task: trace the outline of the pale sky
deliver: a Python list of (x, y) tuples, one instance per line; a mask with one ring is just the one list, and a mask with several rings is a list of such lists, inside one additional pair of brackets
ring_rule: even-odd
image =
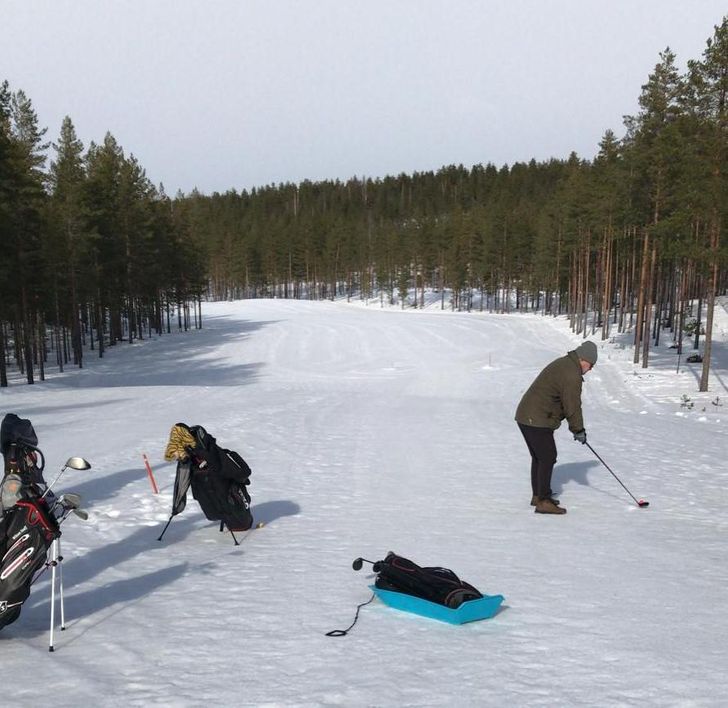
[(56, 141), (64, 115), (70, 116), (85, 147), (110, 131), (128, 154), (133, 152), (155, 184), (162, 182), (167, 192), (242, 190), (273, 183), (410, 173), (461, 163), (465, 165), (565, 158), (572, 151), (591, 159), (606, 128), (623, 135), (622, 116), (636, 113), (640, 90), (667, 45), (676, 53), (679, 68), (702, 55), (706, 41), (728, 11), (725, 0), (358, 0), (4, 0), (0, 0), (0, 77), (30, 96), (49, 138)]

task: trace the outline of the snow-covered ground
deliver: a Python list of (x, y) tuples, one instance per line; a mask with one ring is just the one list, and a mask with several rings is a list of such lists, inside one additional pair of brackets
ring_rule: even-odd
[[(537, 516), (530, 507), (529, 456), (512, 417), (519, 397), (542, 367), (580, 342), (561, 318), (381, 309), (340, 303), (263, 300), (204, 305), (204, 329), (110, 349), (107, 356), (30, 387), (17, 382), (0, 392), (0, 414), (14, 412), (33, 421), (48, 462), (48, 480), (70, 455), (83, 455), (94, 464), (89, 472), (66, 471), (57, 489), (82, 493), (90, 520), (68, 519), (62, 540), (67, 628), (47, 652), (50, 580), (38, 581), (18, 621), (0, 632), (3, 697), (9, 706), (166, 706), (319, 705), (384, 706), (727, 706), (728, 618), (725, 603), (728, 581), (728, 434), (728, 315), (720, 308), (716, 324), (716, 362), (709, 394), (696, 394), (699, 364), (675, 372), (675, 353), (664, 345), (647, 371), (635, 366), (619, 340), (600, 342), (600, 363), (586, 378), (583, 401), (589, 441), (635, 495), (651, 503), (641, 510), (593, 455), (561, 426), (554, 485), (569, 513), (561, 517)], [(242, 535), (240, 547), (204, 518), (193, 500), (157, 542), (170, 510), (174, 466), (162, 458), (169, 429), (178, 421), (204, 425), (223, 446), (238, 450), (252, 467), (253, 515), (266, 526)], [(328, 638), (324, 632), (351, 624), (357, 604), (369, 599), (371, 575), (350, 569), (354, 557), (381, 558), (390, 549), (421, 564), (448, 566), (485, 593), (505, 595), (504, 608), (490, 620), (455, 627), (389, 609), (377, 601), (363, 608), (358, 623), (346, 638)], [(147, 453), (162, 492), (154, 496), (141, 459)]]

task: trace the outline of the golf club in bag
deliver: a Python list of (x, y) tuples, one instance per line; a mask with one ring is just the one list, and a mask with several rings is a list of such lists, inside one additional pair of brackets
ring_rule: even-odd
[(82, 519), (88, 516), (80, 507), (80, 496), (69, 493), (56, 497), (52, 492), (52, 488), (67, 468), (80, 470), (88, 469), (92, 466), (82, 457), (70, 457), (50, 486), (46, 485), (43, 475), (45, 461), (42, 453), (37, 447), (37, 437), (29, 420), (22, 419), (14, 414), (7, 414), (0, 425), (0, 447), (4, 460), (4, 475), (0, 488), (0, 629), (16, 620), (20, 614), (22, 605), (28, 597), (32, 585), (48, 567), (52, 567), (51, 608), (51, 620), (49, 650), (53, 652), (53, 634), (55, 614), (55, 599), (57, 574), (60, 582), (62, 629), (66, 626), (62, 598), (62, 576), (56, 572), (62, 559), (60, 549), (61, 523), (73, 512)]

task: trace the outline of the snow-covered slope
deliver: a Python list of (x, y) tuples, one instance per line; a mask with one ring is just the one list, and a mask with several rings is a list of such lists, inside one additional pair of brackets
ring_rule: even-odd
[[(47, 653), (49, 582), (39, 580), (18, 621), (0, 632), (3, 694), (14, 705), (78, 706), (405, 705), (726, 705), (726, 615), (728, 500), (725, 322), (717, 323), (716, 364), (709, 394), (698, 396), (691, 364), (674, 374), (675, 354), (665, 346), (647, 371), (635, 366), (617, 338), (601, 343), (599, 365), (585, 378), (584, 409), (589, 441), (635, 495), (651, 501), (640, 510), (603, 466), (563, 428), (556, 434), (560, 453), (553, 484), (569, 514), (560, 518), (535, 515), (530, 505), (529, 458), (512, 416), (520, 396), (541, 367), (579, 342), (560, 318), (402, 311), (335, 304), (263, 300), (205, 305), (205, 329), (112, 348), (105, 357), (31, 387), (17, 383), (0, 392), (0, 411), (32, 418), (48, 462), (49, 479), (71, 453), (85, 456), (94, 464), (91, 472), (66, 472), (58, 488), (81, 492), (91, 515), (87, 522), (69, 518), (62, 538), (67, 630), (56, 637), (56, 652)], [(195, 501), (172, 522), (162, 543), (156, 540), (169, 514), (175, 467), (161, 459), (169, 430), (176, 421), (205, 425), (222, 445), (238, 450), (252, 467), (253, 514), (267, 525), (243, 535), (239, 547), (202, 516)], [(446, 565), (484, 592), (504, 594), (506, 606), (494, 619), (457, 627), (399, 613), (375, 602), (362, 609), (358, 623), (347, 638), (327, 638), (325, 631), (350, 625), (357, 605), (369, 598), (370, 575), (350, 569), (355, 556), (378, 559), (391, 549), (423, 565)], [(152, 494), (141, 454), (148, 454), (162, 493)]]

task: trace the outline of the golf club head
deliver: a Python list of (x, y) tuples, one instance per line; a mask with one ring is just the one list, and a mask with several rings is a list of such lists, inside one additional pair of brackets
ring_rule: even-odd
[(78, 508), (73, 508), (72, 511), (75, 515), (84, 521), (88, 519), (88, 514), (85, 510)]
[(59, 502), (64, 506), (70, 508), (78, 508), (81, 503), (81, 496), (77, 493), (63, 493), (59, 498)]
[(74, 457), (69, 458), (65, 464), (65, 467), (78, 470), (86, 470), (91, 468), (91, 465), (88, 461), (81, 457), (74, 456)]
[(358, 571), (362, 568), (363, 564), (363, 559), (361, 558), (357, 558), (353, 561), (352, 566), (353, 570)]
[(642, 508), (647, 507), (649, 506), (649, 502), (645, 500), (639, 500), (638, 502), (638, 506)]

